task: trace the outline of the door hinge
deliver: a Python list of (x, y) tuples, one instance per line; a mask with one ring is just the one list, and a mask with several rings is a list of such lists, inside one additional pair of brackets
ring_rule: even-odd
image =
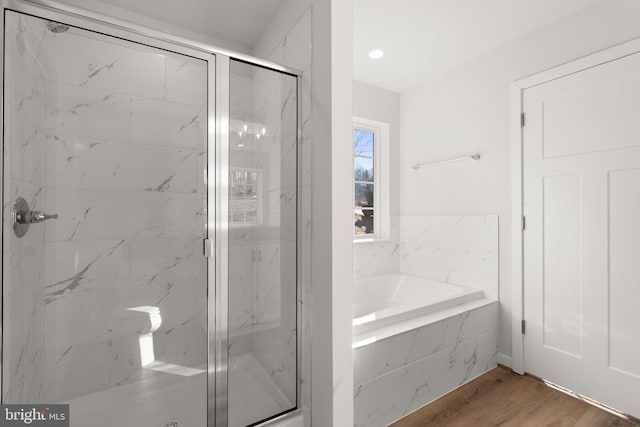
[(525, 114), (523, 111), (520, 116), (521, 122), (521, 127), (524, 127), (525, 125)]
[(525, 334), (526, 330), (526, 321), (523, 319), (521, 322), (521, 333), (524, 334)]
[(214, 244), (213, 240), (209, 239), (204, 239), (203, 242), (203, 252), (205, 257), (213, 257), (214, 255)]
[(522, 218), (522, 230), (524, 231), (526, 228), (526, 218), (524, 215)]

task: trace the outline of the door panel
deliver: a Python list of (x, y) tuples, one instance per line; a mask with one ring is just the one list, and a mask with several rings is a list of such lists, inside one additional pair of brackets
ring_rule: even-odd
[(638, 100), (640, 93), (640, 54), (635, 54), (524, 90), (523, 105), (527, 120), (523, 131), (524, 211), (526, 222), (524, 242), (525, 319), (528, 323), (525, 338), (525, 370), (636, 417), (640, 416), (640, 375), (640, 331), (638, 327), (637, 306), (640, 296), (638, 259), (640, 232), (637, 219), (640, 215), (640, 130), (637, 125)]
[[(3, 282), (3, 403), (70, 403), (73, 426), (133, 425), (155, 427), (175, 422), (179, 425), (207, 425), (207, 261), (202, 252), (202, 241), (206, 236), (206, 173), (208, 107), (206, 99), (209, 61), (9, 11), (5, 15), (4, 185)], [(17, 198), (24, 198), (31, 210), (59, 216), (32, 224), (21, 238), (14, 232), (12, 213)]]
[(638, 323), (628, 320), (637, 318), (637, 303), (640, 299), (640, 263), (638, 259), (640, 252), (640, 203), (636, 203), (640, 200), (640, 169), (610, 171), (609, 176), (609, 273), (610, 293), (609, 302), (610, 354), (609, 367), (640, 378), (640, 345), (638, 345)]
[(544, 263), (543, 292), (544, 296), (543, 341), (544, 345), (579, 357), (582, 352), (582, 319), (581, 294), (582, 284), (580, 270), (580, 250), (581, 232), (580, 221), (581, 199), (581, 175), (566, 175), (545, 177), (543, 183), (544, 222), (543, 226), (544, 245), (543, 243)]

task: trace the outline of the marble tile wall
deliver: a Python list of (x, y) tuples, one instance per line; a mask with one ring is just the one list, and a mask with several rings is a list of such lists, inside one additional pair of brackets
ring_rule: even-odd
[[(41, 166), (27, 165), (22, 170), (40, 174), (42, 183), (33, 207), (60, 214), (59, 219), (33, 226), (28, 238), (41, 238), (39, 258), (43, 265), (38, 294), (17, 304), (41, 307), (40, 319), (44, 326), (42, 342), (38, 346), (44, 367), (43, 375), (36, 375), (44, 387), (37, 401), (57, 401), (130, 383), (159, 374), (142, 368), (139, 335), (152, 329), (155, 359), (169, 364), (194, 367), (207, 363), (206, 309), (206, 260), (201, 254), (205, 228), (206, 95), (207, 63), (73, 28), (57, 35), (46, 30), (46, 21), (25, 17), (42, 44), (41, 60), (49, 64), (43, 79), (46, 84), (46, 110), (41, 111)], [(150, 316), (132, 319), (130, 309), (147, 306), (160, 309), (153, 326)], [(35, 157), (27, 152), (23, 157), (33, 163)], [(35, 69), (22, 63), (21, 72)], [(16, 348), (14, 342), (4, 348)], [(35, 340), (35, 331), (28, 336)]]
[(484, 290), (486, 296), (498, 298), (498, 215), (476, 216), (448, 216), (398, 215), (391, 218), (391, 238), (387, 241), (362, 242), (354, 243), (354, 279), (398, 272), (420, 276)]
[(353, 259), (354, 279), (358, 279), (388, 274), (397, 273), (400, 271), (399, 262), (399, 252), (400, 248), (399, 233), (399, 216), (392, 214), (390, 224), (390, 239), (381, 241), (364, 241), (354, 242), (353, 247)]
[(378, 341), (354, 350), (355, 372), (354, 407), (355, 427), (375, 427), (387, 425), (412, 412), (492, 368), (496, 366), (498, 303), (488, 301), (486, 305), (416, 329)]
[(498, 215), (476, 216), (416, 216), (402, 215), (399, 219), (399, 234), (400, 248), (398, 252), (400, 272), (429, 278), (484, 290), (485, 296), (498, 299)]
[[(5, 77), (4, 128), (4, 199), (3, 214), (5, 219), (10, 218), (14, 202), (18, 197), (24, 198), (32, 209), (44, 210), (44, 177), (46, 113), (45, 107), (50, 91), (48, 76), (53, 70), (44, 53), (42, 28), (32, 21), (12, 12), (7, 12), (5, 23), (6, 40), (5, 47)], [(4, 253), (2, 273), (4, 296), (3, 328), (3, 402), (14, 403), (44, 401), (46, 391), (41, 379), (45, 373), (45, 355), (43, 351), (45, 336), (45, 312), (42, 303), (45, 280), (45, 233), (42, 227), (34, 227), (21, 239), (15, 235), (10, 221), (4, 221), (3, 240)]]

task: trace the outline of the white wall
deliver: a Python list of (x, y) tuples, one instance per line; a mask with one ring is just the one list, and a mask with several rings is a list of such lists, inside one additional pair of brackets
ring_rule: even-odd
[[(576, 14), (549, 25), (402, 94), (400, 100), (399, 213), (409, 215), (475, 215), (498, 214), (500, 218), (500, 300), (501, 306), (500, 341), (501, 363), (510, 363), (511, 347), (511, 195), (511, 174), (510, 149), (512, 142), (509, 138), (510, 84), (516, 80), (577, 58), (640, 36), (640, 3), (636, 0), (604, 0)], [(409, 167), (414, 161), (436, 159), (472, 153), (478, 151), (483, 155), (478, 164), (471, 161), (439, 165), (415, 171)]]
[(343, 183), (351, 181), (353, 171), (351, 149), (352, 129), (352, 0), (314, 0), (312, 7), (312, 81), (313, 136), (312, 151), (312, 205), (313, 219), (312, 260), (313, 323), (312, 386), (312, 426), (353, 426), (353, 402), (352, 305), (352, 189)]

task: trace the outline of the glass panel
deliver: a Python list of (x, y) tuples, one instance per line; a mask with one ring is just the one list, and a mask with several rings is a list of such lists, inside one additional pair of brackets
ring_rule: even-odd
[(357, 129), (353, 129), (354, 145), (354, 155), (359, 156), (374, 157), (374, 132), (363, 130)]
[(356, 181), (374, 182), (373, 159), (364, 157), (354, 157), (354, 176)]
[(261, 219), (261, 206), (260, 202), (261, 198), (261, 171), (256, 169), (240, 168), (230, 168), (230, 221), (231, 225), (243, 225), (258, 224)]
[(357, 183), (359, 184), (355, 184), (355, 205), (358, 207), (363, 207), (374, 208), (374, 184), (361, 184)]
[(357, 235), (374, 234), (374, 213), (373, 209), (364, 209), (356, 207), (354, 217), (354, 234)]
[(295, 408), (297, 395), (296, 219), (297, 191), (297, 118), (296, 79), (292, 76), (231, 60), (230, 93), (230, 175), (229, 300), (229, 426), (236, 427), (253, 424)]
[[(7, 11), (5, 18), (4, 180), (3, 285), (3, 398), (5, 403), (70, 403), (73, 426), (94, 426), (99, 419), (112, 425), (140, 426), (145, 425), (206, 425), (207, 407), (207, 261), (202, 255), (202, 241), (205, 235), (207, 118), (207, 62), (65, 25)], [(19, 197), (32, 209), (60, 216), (30, 225), (21, 238), (12, 227), (12, 208)]]

